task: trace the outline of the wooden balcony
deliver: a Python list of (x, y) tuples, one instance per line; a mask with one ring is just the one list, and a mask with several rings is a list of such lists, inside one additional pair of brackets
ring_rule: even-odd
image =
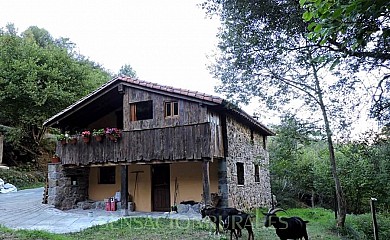
[(140, 162), (145, 163), (157, 161), (164, 161), (168, 162), (177, 161), (186, 161), (208, 159), (215, 157), (223, 157), (223, 153), (222, 134), (219, 126), (211, 123), (203, 123), (190, 125), (160, 128), (126, 131), (122, 131), (122, 136), (116, 143), (105, 137), (102, 142), (97, 142), (93, 137), (89, 143), (84, 143), (80, 136), (76, 144), (57, 145), (56, 151), (64, 165), (83, 165), (113, 163), (131, 163)]

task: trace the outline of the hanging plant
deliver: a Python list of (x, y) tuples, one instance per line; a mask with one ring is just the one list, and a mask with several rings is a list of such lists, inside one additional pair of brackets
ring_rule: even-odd
[(61, 142), (62, 145), (66, 145), (68, 142), (70, 138), (69, 133), (67, 132), (63, 133), (65, 134), (61, 134), (57, 135), (57, 140)]
[(91, 132), (88, 130), (86, 130), (82, 132), (81, 135), (84, 143), (89, 143), (90, 141)]
[(69, 143), (73, 145), (77, 144), (77, 142), (78, 140), (76, 135), (72, 135), (74, 136), (69, 137)]
[(94, 136), (96, 141), (99, 142), (101, 142), (103, 139), (104, 134), (105, 136), (105, 131), (102, 127), (101, 129), (93, 129), (92, 134), (92, 136)]
[(107, 137), (112, 141), (114, 142), (118, 142), (117, 141), (121, 136), (121, 130), (120, 130), (117, 128), (106, 128), (105, 132)]

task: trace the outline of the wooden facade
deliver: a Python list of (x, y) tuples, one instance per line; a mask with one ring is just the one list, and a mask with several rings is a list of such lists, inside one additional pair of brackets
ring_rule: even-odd
[(61, 158), (62, 165), (83, 165), (117, 163), (142, 163), (161, 162), (188, 161), (217, 158), (223, 158), (223, 149), (220, 131), (219, 127), (211, 123), (202, 123), (189, 125), (160, 128), (146, 129), (123, 131), (121, 137), (116, 143), (106, 138), (101, 142), (97, 142), (93, 137), (88, 144), (84, 143), (80, 137), (76, 144), (57, 145), (56, 152)]

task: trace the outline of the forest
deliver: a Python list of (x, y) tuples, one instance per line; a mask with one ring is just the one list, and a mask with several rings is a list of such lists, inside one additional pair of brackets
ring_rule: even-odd
[[(335, 194), (331, 171), (329, 167), (329, 154), (325, 137), (320, 131), (313, 130), (310, 124), (291, 115), (287, 115), (282, 118), (282, 123), (274, 128), (277, 135), (271, 139), (269, 147), (271, 176), (273, 193), (279, 198), (281, 204), (290, 207), (321, 207), (334, 210), (335, 204)], [(366, 132), (357, 140), (335, 144), (335, 153), (338, 163), (338, 171), (343, 188), (347, 204), (347, 213), (352, 214), (370, 213), (370, 199), (373, 197), (378, 199), (378, 208), (383, 212), (388, 212), (390, 205), (389, 186), (390, 174), (390, 150), (388, 129), (384, 127), (380, 133)]]

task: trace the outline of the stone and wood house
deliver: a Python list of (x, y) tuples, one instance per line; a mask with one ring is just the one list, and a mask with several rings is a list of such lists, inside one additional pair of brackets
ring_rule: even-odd
[(267, 136), (273, 136), (273, 132), (240, 109), (221, 98), (197, 92), (170, 87), (122, 76), (113, 79), (82, 99), (45, 121), (44, 126), (59, 128), (62, 132), (66, 131), (72, 133), (101, 128), (121, 128), (121, 137), (115, 142), (108, 139), (98, 142), (93, 138), (86, 144), (80, 139), (74, 144), (57, 144), (56, 151), (60, 158), (60, 163), (49, 164), (48, 183), (48, 203), (60, 209), (74, 208), (78, 203), (86, 200), (99, 201), (112, 197), (120, 192), (121, 205), (124, 211), (129, 201), (134, 202), (136, 211), (170, 211), (171, 207), (185, 201), (190, 201), (211, 203), (211, 194), (218, 197), (218, 206), (228, 206), (246, 209), (262, 206), (269, 206), (271, 199), (270, 179), (268, 167)]

